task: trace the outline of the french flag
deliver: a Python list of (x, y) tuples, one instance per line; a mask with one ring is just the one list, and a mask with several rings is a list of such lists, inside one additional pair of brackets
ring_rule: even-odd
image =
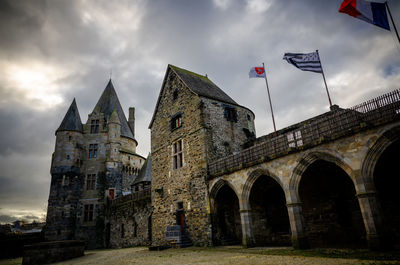
[(345, 13), (356, 18), (360, 19), (372, 24), (390, 31), (390, 29), (386, 9), (385, 3), (380, 3), (363, 0), (344, 0), (339, 8), (339, 12)]

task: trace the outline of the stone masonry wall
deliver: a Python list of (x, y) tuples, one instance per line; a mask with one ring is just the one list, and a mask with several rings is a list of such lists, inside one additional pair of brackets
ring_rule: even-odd
[[(242, 145), (249, 140), (249, 138), (243, 129), (246, 129), (255, 136), (254, 115), (249, 109), (239, 106), (225, 103), (202, 97), (202, 112), (204, 121), (204, 125), (207, 129), (208, 144), (207, 157), (209, 162), (219, 158), (238, 152), (242, 150)], [(237, 114), (237, 121), (228, 121), (224, 114), (224, 109), (227, 107), (234, 108)]]
[(135, 246), (139, 246), (150, 245), (149, 224), (149, 217), (151, 216), (152, 208), (150, 198), (141, 199), (141, 200), (125, 202), (119, 205), (112, 205), (110, 208), (110, 247), (115, 248)]
[[(205, 181), (206, 174), (205, 135), (202, 125), (201, 112), (201, 99), (193, 93), (176, 77), (174, 72), (170, 71), (170, 75), (164, 88), (151, 131), (152, 169), (152, 203), (154, 207), (153, 220), (153, 245), (166, 245), (165, 235), (166, 227), (177, 223), (176, 213), (180, 202), (183, 206), (185, 217), (185, 233), (195, 244), (206, 245), (210, 243), (210, 227), (208, 215), (208, 208), (207, 187)], [(172, 159), (172, 144), (179, 140), (183, 140), (183, 167), (173, 170)], [(182, 125), (171, 132), (170, 123), (172, 116), (180, 112), (182, 116)], [(179, 97), (174, 101), (173, 94), (176, 89)]]

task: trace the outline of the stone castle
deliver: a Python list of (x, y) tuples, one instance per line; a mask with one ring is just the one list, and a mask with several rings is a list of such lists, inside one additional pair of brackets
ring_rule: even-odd
[(242, 244), (246, 246), (265, 245), (292, 245), (297, 248), (332, 246), (353, 247), (368, 246), (372, 249), (398, 245), (400, 241), (400, 214), (395, 209), (400, 201), (394, 190), (400, 179), (396, 177), (395, 160), (399, 158), (400, 132), (400, 90), (395, 91), (350, 109), (342, 109), (334, 105), (329, 112), (280, 130), (275, 134), (256, 137), (253, 112), (233, 100), (207, 77), (172, 65), (168, 65), (150, 125), (151, 135), (151, 153), (146, 159), (136, 153), (137, 142), (134, 137), (134, 108), (129, 108), (129, 116), (126, 120), (111, 79), (85, 124), (81, 123), (77, 105), (73, 101), (56, 133), (56, 143), (51, 166), (51, 182), (45, 236), (47, 240), (60, 240), (75, 239), (85, 241), (88, 248), (146, 245), (154, 247), (167, 246)]

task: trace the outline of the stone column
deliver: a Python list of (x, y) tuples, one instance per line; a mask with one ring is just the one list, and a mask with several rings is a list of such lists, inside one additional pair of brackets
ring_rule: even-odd
[(384, 243), (382, 239), (382, 216), (380, 207), (377, 198), (375, 190), (369, 192), (357, 193), (356, 197), (357, 196), (362, 214), (366, 232), (367, 243), (369, 248), (373, 250), (382, 248)]
[(288, 203), (287, 206), (290, 224), (292, 236), (292, 244), (294, 248), (299, 249), (304, 249), (309, 248), (308, 240), (305, 231), (305, 224), (303, 215), (302, 210), (302, 203), (298, 202), (296, 203)]
[(241, 203), (240, 206), (241, 225), (242, 229), (242, 245), (246, 247), (251, 247), (255, 245), (254, 237), (251, 224), (251, 211), (249, 206), (248, 203)]

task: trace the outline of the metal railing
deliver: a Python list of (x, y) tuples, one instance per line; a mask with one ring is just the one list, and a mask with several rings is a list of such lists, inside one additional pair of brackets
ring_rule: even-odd
[(277, 136), (269, 135), (260, 138), (260, 142), (253, 146), (243, 150), (241, 152), (218, 159), (210, 163), (208, 168), (211, 178), (217, 176), (243, 168), (274, 159), (298, 151), (307, 149), (320, 144), (331, 141), (344, 136), (350, 135), (362, 130), (376, 126), (388, 123), (400, 118), (400, 90), (398, 89), (374, 99), (365, 102), (348, 109), (341, 109), (339, 108), (297, 124), (288, 127), (278, 131)]
[(110, 199), (110, 204), (113, 205), (122, 204), (129, 201), (135, 201), (147, 198), (151, 196), (151, 188), (146, 188), (144, 189), (130, 194), (111, 200)]

